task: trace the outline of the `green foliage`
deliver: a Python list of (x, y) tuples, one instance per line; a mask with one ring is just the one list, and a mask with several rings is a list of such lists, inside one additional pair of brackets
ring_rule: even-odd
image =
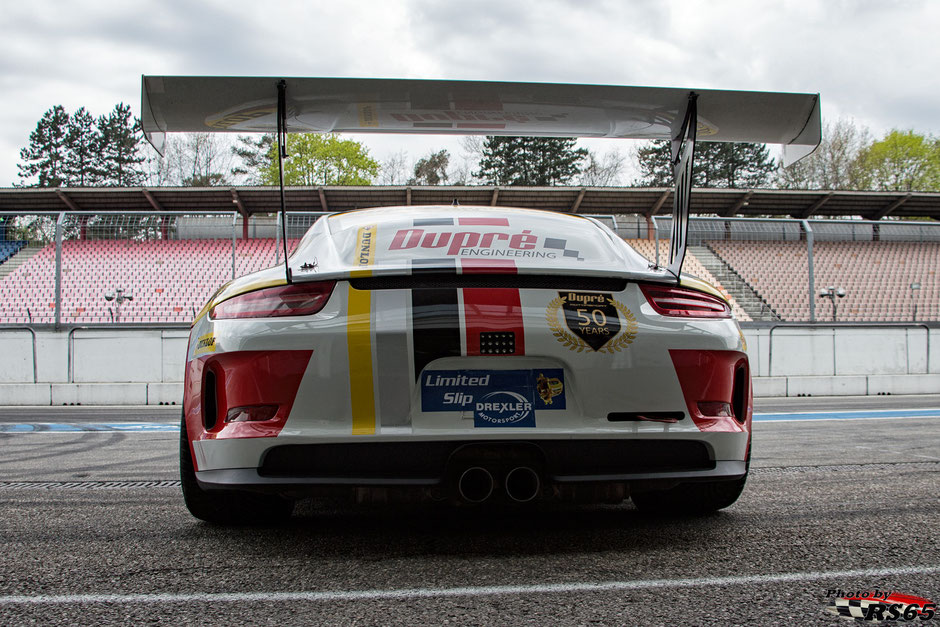
[(861, 172), (860, 177), (861, 186), (865, 188), (886, 191), (928, 191), (940, 189), (940, 140), (931, 137), (918, 134), (911, 130), (902, 131), (895, 129), (885, 135), (883, 139), (875, 142), (861, 151), (858, 161)]
[(31, 186), (46, 187), (58, 187), (66, 182), (66, 162), (68, 149), (69, 115), (61, 105), (57, 105), (44, 113), (36, 128), (29, 136), (29, 145), (20, 151), (20, 158), (24, 162), (18, 165), (21, 185), (28, 185), (27, 181), (34, 178), (39, 181)]
[(438, 185), (447, 183), (448, 177), (447, 171), (450, 156), (448, 150), (441, 150), (417, 161), (414, 168), (414, 177), (408, 180), (407, 185)]
[(663, 140), (653, 140), (639, 147), (636, 152), (638, 169), (640, 170), (640, 177), (637, 181), (638, 186), (653, 187), (670, 187), (674, 184), (672, 167), (670, 142)]
[[(284, 163), (284, 179), (286, 185), (314, 186), (327, 185), (370, 185), (379, 170), (379, 163), (369, 155), (367, 148), (359, 142), (351, 140), (343, 140), (332, 134), (303, 133), (289, 135), (287, 145), (289, 157)], [(278, 184), (277, 144), (273, 143), (268, 153), (269, 162), (262, 172), (262, 184), (273, 185)]]
[(141, 137), (140, 122), (132, 117), (130, 106), (119, 103), (112, 112), (95, 120), (83, 106), (70, 116), (60, 104), (45, 113), (30, 136), (30, 144), (19, 152), (22, 162), (19, 166), (21, 185), (44, 187), (103, 185), (120, 186), (140, 185), (143, 177), (140, 165), (144, 158), (137, 153)]
[[(696, 142), (693, 166), (693, 186), (719, 188), (757, 188), (767, 186), (776, 167), (765, 144), (752, 143)], [(664, 140), (655, 140), (637, 150), (638, 164), (641, 174), (638, 184), (643, 186), (668, 187), (674, 185), (671, 162), (671, 142)]]
[(479, 171), (473, 174), (489, 185), (530, 186), (566, 185), (581, 172), (581, 162), (589, 155), (585, 148), (575, 148), (576, 140), (567, 138), (512, 137), (488, 136), (485, 141)]
[(274, 143), (275, 134), (267, 133), (260, 136), (243, 135), (238, 136), (236, 145), (231, 147), (231, 154), (239, 159), (239, 163), (231, 168), (231, 175), (239, 177), (245, 177), (247, 184), (261, 184), (263, 180), (263, 173), (270, 168), (272, 153), (271, 148)]
[(82, 107), (74, 113), (69, 118), (66, 142), (68, 148), (65, 158), (64, 170), (65, 178), (70, 186), (86, 186), (95, 185), (100, 181), (101, 175), (98, 154), (101, 142), (101, 136), (96, 126), (94, 117)]
[(139, 153), (138, 146), (142, 138), (140, 121), (132, 116), (130, 106), (119, 102), (108, 116), (99, 116), (97, 124), (100, 136), (99, 169), (102, 184), (109, 186), (128, 187), (137, 186), (142, 183), (144, 176), (140, 166), (144, 159)]

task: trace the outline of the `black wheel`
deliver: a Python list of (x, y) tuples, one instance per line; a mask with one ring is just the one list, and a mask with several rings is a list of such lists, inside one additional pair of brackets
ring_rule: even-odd
[(659, 490), (635, 493), (630, 496), (637, 508), (644, 512), (679, 515), (703, 514), (716, 511), (732, 505), (740, 496), (745, 486), (747, 474), (740, 478), (728, 481), (719, 481), (684, 483), (667, 490)]
[(185, 503), (192, 516), (208, 522), (221, 525), (250, 525), (273, 524), (285, 521), (290, 517), (293, 510), (293, 501), (274, 495), (267, 495), (235, 490), (210, 491), (204, 490), (197, 484), (190, 446), (186, 433), (185, 418), (181, 424), (180, 441), (180, 472), (182, 491)]

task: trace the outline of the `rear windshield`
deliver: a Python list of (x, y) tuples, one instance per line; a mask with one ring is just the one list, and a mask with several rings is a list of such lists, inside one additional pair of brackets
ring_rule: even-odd
[(465, 271), (508, 268), (548, 271), (564, 270), (571, 272), (595, 270), (603, 268), (631, 269), (636, 261), (632, 252), (605, 228), (588, 219), (542, 211), (475, 208), (464, 210), (458, 207), (358, 211), (331, 216), (329, 226), (338, 255), (354, 267), (375, 269), (403, 267), (437, 269), (460, 267)]

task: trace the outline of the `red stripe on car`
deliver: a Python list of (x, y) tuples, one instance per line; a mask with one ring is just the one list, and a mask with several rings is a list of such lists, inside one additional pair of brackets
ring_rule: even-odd
[(463, 274), (517, 274), (517, 267), (514, 260), (490, 259), (461, 259), (461, 270)]
[(507, 218), (475, 217), (458, 217), (458, 224), (462, 226), (502, 226), (509, 227), (509, 222)]
[(519, 290), (514, 288), (463, 288), (463, 295), (467, 356), (483, 355), (481, 348), (481, 333), (513, 332), (515, 349), (505, 355), (525, 355), (523, 315)]

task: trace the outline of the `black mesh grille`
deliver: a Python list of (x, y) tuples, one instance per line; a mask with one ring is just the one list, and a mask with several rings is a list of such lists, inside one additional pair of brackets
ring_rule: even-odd
[(496, 275), (474, 274), (465, 275), (433, 273), (415, 275), (364, 277), (349, 279), (354, 289), (363, 290), (434, 288), (502, 288), (578, 290), (616, 292), (624, 290), (627, 283), (626, 279), (598, 277), (524, 275)]
[(480, 332), (480, 353), (484, 355), (510, 355), (515, 353), (515, 332)]

